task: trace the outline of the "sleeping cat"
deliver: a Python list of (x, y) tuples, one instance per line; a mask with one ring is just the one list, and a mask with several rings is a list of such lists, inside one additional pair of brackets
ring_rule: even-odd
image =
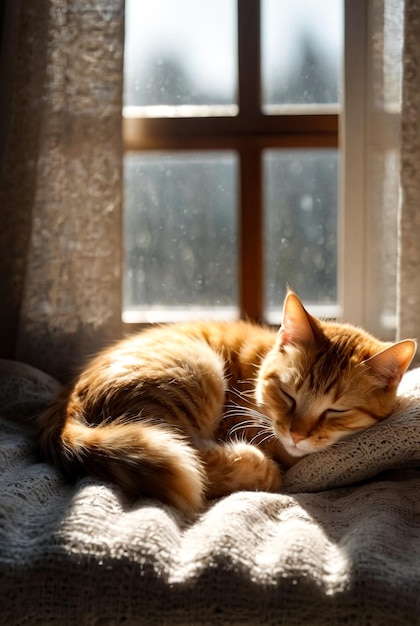
[(281, 472), (303, 456), (319, 451), (348, 435), (377, 423), (388, 416), (395, 405), (397, 387), (416, 350), (415, 341), (407, 340), (395, 344), (383, 343), (361, 330), (349, 325), (320, 321), (309, 314), (295, 294), (289, 291), (285, 299), (282, 326), (278, 332), (245, 321), (184, 323), (155, 327), (123, 340), (99, 354), (37, 420), (40, 447), (45, 457), (71, 478), (87, 472), (117, 483), (128, 496), (146, 495), (160, 499), (186, 512), (199, 511), (205, 501), (239, 490), (280, 491), (282, 482)]

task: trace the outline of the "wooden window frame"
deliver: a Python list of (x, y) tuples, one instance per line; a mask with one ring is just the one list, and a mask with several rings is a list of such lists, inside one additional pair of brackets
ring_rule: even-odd
[(160, 150), (170, 151), (209, 150), (232, 150), (237, 152), (240, 164), (239, 201), (239, 316), (261, 322), (264, 318), (263, 267), (263, 185), (262, 156), (264, 150), (270, 148), (294, 149), (299, 148), (338, 148), (339, 115), (337, 106), (279, 106), (265, 115), (261, 101), (261, 64), (260, 37), (261, 13), (260, 0), (238, 0), (238, 114), (234, 116), (160, 118), (137, 116), (135, 108), (123, 116), (123, 144), (125, 152)]

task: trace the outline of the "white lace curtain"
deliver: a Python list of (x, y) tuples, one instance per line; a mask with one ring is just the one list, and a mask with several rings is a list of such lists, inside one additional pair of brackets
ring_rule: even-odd
[[(22, 360), (63, 378), (89, 354), (121, 334), (121, 233), (122, 183), (121, 114), (124, 0), (15, 0), (6, 4), (1, 53), (2, 111), (0, 126), (1, 153), (0, 204), (2, 212), (0, 274), (0, 356)], [(401, 124), (401, 193), (397, 289), (397, 325), (400, 336), (420, 336), (420, 0), (405, 0), (405, 26), (403, 60), (403, 90)]]
[(405, 0), (404, 43), (403, 47), (401, 133), (400, 159), (401, 163), (401, 198), (399, 216), (397, 298), (397, 333), (400, 338), (411, 337), (420, 339), (420, 0)]
[(60, 377), (64, 376), (84, 358), (105, 343), (121, 335), (121, 162), (121, 128), (124, 1), (119, 0), (14, 0), (7, 3), (5, 18), (7, 29), (2, 48), (2, 61), (7, 109), (7, 127), (2, 130), (2, 147), (4, 151), (0, 184), (0, 200), (4, 222), (0, 231), (2, 251), (1, 265), (0, 336), (1, 355), (27, 362)]

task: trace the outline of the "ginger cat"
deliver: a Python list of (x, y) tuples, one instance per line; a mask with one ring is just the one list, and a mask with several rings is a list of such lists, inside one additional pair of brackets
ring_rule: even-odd
[(349, 325), (320, 321), (309, 314), (295, 294), (289, 291), (285, 299), (282, 326), (278, 332), (243, 321), (232, 322), (184, 323), (155, 327), (130, 337), (105, 350), (92, 360), (72, 385), (68, 386), (37, 420), (37, 429), (40, 448), (45, 457), (72, 478), (87, 472), (117, 483), (126, 494), (134, 497), (145, 495), (160, 499), (186, 512), (199, 511), (206, 500), (226, 495), (237, 490), (281, 490), (282, 469), (290, 467), (302, 456), (319, 451), (348, 435), (377, 423), (390, 415), (396, 402), (396, 390), (415, 353), (416, 343), (409, 339), (395, 344), (381, 342), (364, 331)]

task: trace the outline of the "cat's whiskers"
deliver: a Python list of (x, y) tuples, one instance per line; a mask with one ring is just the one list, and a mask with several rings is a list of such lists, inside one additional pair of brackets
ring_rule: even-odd
[[(257, 446), (275, 436), (272, 429), (267, 426), (263, 426), (260, 424), (250, 420), (246, 420), (237, 424), (230, 429), (227, 434), (228, 438), (232, 438), (233, 437), (237, 438), (239, 433), (242, 431), (243, 433), (241, 440), (246, 441), (251, 444), (254, 444), (259, 439)], [(245, 431), (250, 428), (255, 429), (255, 428), (259, 431), (249, 440), (245, 435)], [(259, 440), (260, 436), (263, 438)]]
[[(234, 387), (233, 387), (228, 390), (228, 393), (234, 396), (236, 396), (240, 399), (243, 400), (244, 398), (254, 400), (255, 392), (254, 393), (254, 388), (240, 390)], [(254, 385), (256, 384), (251, 381), (240, 380), (238, 383), (243, 384), (249, 384)]]
[[(247, 443), (259, 445), (275, 437), (272, 426), (272, 420), (263, 413), (248, 406), (243, 406), (231, 401), (231, 407), (225, 412), (224, 417), (238, 417), (241, 415), (247, 416), (252, 415), (256, 421), (250, 423), (242, 422), (230, 429), (228, 435), (235, 433), (242, 428), (255, 428), (259, 430)], [(246, 380), (237, 380), (238, 385), (249, 385), (248, 389), (239, 390), (234, 387), (229, 390), (232, 395), (236, 396), (242, 400), (255, 399), (255, 389), (256, 381), (252, 379)]]
[(241, 415), (245, 415), (252, 416), (256, 418), (264, 419), (269, 420), (264, 414), (257, 410), (249, 407), (245, 407), (241, 405), (232, 404), (224, 413), (224, 417), (230, 417), (236, 415), (234, 414)]
[(247, 418), (240, 421), (232, 426), (227, 433), (228, 438), (238, 434), (241, 430), (244, 432), (249, 429), (256, 429), (257, 431), (251, 440), (253, 441), (262, 436), (266, 439), (273, 436), (272, 426), (271, 422), (267, 416), (254, 409), (232, 402), (224, 414), (224, 419), (234, 419)]
[(261, 445), (267, 441), (271, 440), (271, 439), (275, 438), (275, 434), (271, 431), (265, 434), (263, 438), (259, 440), (258, 437), (265, 431), (261, 431), (261, 432), (255, 435), (249, 442), (250, 444), (254, 444), (257, 440), (259, 441), (256, 445), (260, 446)]
[(234, 403), (231, 403), (228, 409), (224, 412), (223, 419), (241, 417), (246, 417), (253, 418), (254, 422), (256, 426), (269, 425), (271, 424), (271, 420), (265, 415), (257, 410)]
[(260, 425), (258, 424), (254, 421), (249, 420), (245, 420), (245, 421), (240, 422), (229, 429), (228, 434), (230, 435), (240, 430), (244, 430), (248, 428), (260, 428)]

